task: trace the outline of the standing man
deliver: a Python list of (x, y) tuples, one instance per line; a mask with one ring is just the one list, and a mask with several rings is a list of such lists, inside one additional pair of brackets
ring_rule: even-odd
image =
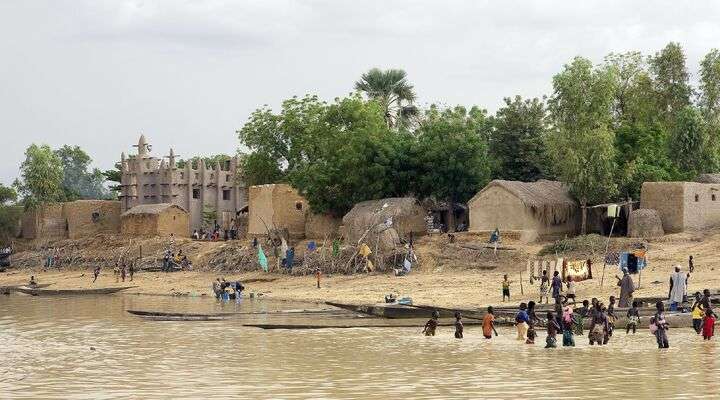
[(623, 268), (623, 277), (621, 278), (615, 277), (619, 280), (617, 284), (620, 288), (619, 302), (618, 306), (624, 308), (629, 307), (632, 301), (632, 296), (635, 289), (634, 284), (631, 277), (628, 272), (627, 269)]
[(678, 305), (682, 304), (684, 299), (687, 279), (687, 276), (681, 272), (680, 266), (675, 266), (675, 272), (671, 274), (669, 282), (670, 286), (669, 293), (670, 311), (677, 311)]
[(693, 273), (694, 271), (694, 260), (692, 255), (690, 255), (688, 261), (689, 273)]

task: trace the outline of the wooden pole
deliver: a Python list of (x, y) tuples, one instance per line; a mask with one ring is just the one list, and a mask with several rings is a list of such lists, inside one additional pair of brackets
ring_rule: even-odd
[(523, 283), (522, 270), (520, 270), (520, 281), (521, 291), (521, 295), (524, 295)]
[(140, 245), (139, 248), (139, 257), (141, 260), (143, 256), (142, 255), (142, 245)]
[(607, 262), (606, 261), (607, 256), (609, 247), (609, 243), (612, 233), (613, 232), (615, 223), (617, 219), (613, 217), (613, 222), (611, 226), (611, 229), (609, 233), (604, 254), (604, 260), (603, 270), (601, 278), (600, 287), (604, 286), (603, 285)]

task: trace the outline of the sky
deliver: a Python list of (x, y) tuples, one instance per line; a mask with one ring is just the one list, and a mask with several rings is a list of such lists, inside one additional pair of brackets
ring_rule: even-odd
[(552, 93), (551, 78), (578, 54), (599, 63), (610, 52), (640, 51), (650, 56), (670, 41), (678, 41), (685, 50), (691, 75), (696, 79), (699, 60), (713, 47), (720, 47), (720, 1), (527, 1), (317, 0), (297, 1), (249, 0), (245, 1), (197, 0), (117, 1), (101, 0), (0, 0), (0, 136), (4, 150), (0, 159), (0, 183), (9, 184), (18, 176), (25, 149), (32, 143), (46, 143), (55, 148), (67, 144), (82, 146), (100, 169), (110, 169), (124, 151), (130, 154), (141, 132), (145, 134), (156, 156), (166, 156), (171, 146), (181, 158), (220, 153), (235, 154), (239, 145), (236, 134), (253, 110), (265, 104), (277, 108), (284, 98), (311, 93), (328, 100), (349, 94), (360, 75), (372, 67), (405, 69), (415, 87), (419, 105), (476, 105), (494, 112), (508, 96), (538, 97)]

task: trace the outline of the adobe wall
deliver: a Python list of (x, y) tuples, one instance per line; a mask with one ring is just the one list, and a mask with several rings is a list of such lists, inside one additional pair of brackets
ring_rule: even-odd
[(64, 212), (68, 228), (68, 237), (73, 239), (85, 236), (89, 236), (100, 233), (116, 233), (120, 232), (120, 211), (121, 205), (119, 201), (92, 200), (80, 200), (64, 204)]
[(426, 209), (415, 203), (410, 210), (403, 209), (403, 214), (397, 216), (393, 218), (393, 224), (392, 226), (400, 237), (407, 240), (411, 232), (415, 237), (427, 234), (427, 223), (425, 220), (427, 213)]
[(130, 215), (127, 215), (121, 218), (121, 232), (123, 235), (134, 236), (156, 236), (158, 231), (158, 215), (154, 214), (134, 214)]
[(279, 228), (287, 228), (291, 237), (300, 239), (305, 237), (305, 230), (306, 216), (309, 212), (309, 207), (306, 200), (294, 189), (291, 186), (283, 184), (275, 184), (273, 190), (272, 198), (273, 212), (273, 217), (272, 221), (273, 225)]
[(309, 239), (322, 239), (326, 238), (333, 239), (339, 236), (339, 228), (342, 224), (342, 220), (326, 214), (322, 214), (308, 213), (307, 216), (305, 226), (305, 237)]
[(492, 231), (498, 228), (502, 231), (505, 230), (538, 230), (538, 221), (534, 218), (532, 218), (526, 206), (514, 195), (503, 188), (496, 186), (490, 187), (468, 204), (469, 208), (469, 230), (473, 232), (480, 231)]
[(36, 209), (27, 211), (23, 217), (23, 237), (27, 239), (37, 239), (52, 240), (63, 239), (67, 237), (67, 223), (63, 211), (63, 203), (51, 203), (38, 206)]
[(502, 231), (524, 231), (528, 238), (534, 237), (549, 238), (559, 237), (568, 234), (576, 234), (579, 222), (580, 210), (561, 224), (550, 224), (546, 223), (528, 207), (515, 195), (501, 186), (490, 187), (469, 203), (469, 216), (470, 224), (468, 229), (472, 232), (491, 232), (498, 228)]
[(171, 233), (178, 237), (190, 237), (190, 232), (189, 213), (174, 207), (167, 209), (158, 215), (157, 224), (157, 235), (162, 236), (169, 236)]
[(657, 211), (661, 217), (663, 228), (666, 233), (671, 233), (682, 232), (685, 228), (685, 205), (691, 203), (686, 203), (685, 182), (645, 182), (642, 186), (641, 190), (640, 209), (653, 209)]
[(267, 235), (267, 229), (273, 229), (273, 222), (274, 210), (272, 202), (273, 196), (273, 185), (260, 185), (249, 187), (249, 205), (248, 210), (249, 214), (248, 221), (248, 235), (252, 236), (263, 235)]
[(708, 184), (702, 183), (686, 182), (684, 185), (684, 192), (683, 201), (685, 205), (683, 212), (685, 230), (694, 230), (705, 229), (720, 226), (720, 184)]

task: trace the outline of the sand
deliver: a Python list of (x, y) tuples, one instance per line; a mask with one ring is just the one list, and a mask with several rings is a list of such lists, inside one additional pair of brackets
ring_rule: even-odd
[[(380, 273), (350, 275), (322, 276), (321, 289), (316, 288), (315, 276), (291, 276), (282, 274), (258, 272), (227, 274), (204, 271), (187, 271), (170, 273), (154, 272), (137, 272), (133, 281), (117, 282), (110, 267), (104, 268), (97, 282), (93, 284), (91, 269), (73, 269), (45, 271), (39, 268), (11, 269), (0, 275), (0, 286), (26, 283), (32, 274), (41, 283), (54, 283), (52, 288), (84, 288), (137, 285), (126, 294), (211, 296), (211, 282), (218, 277), (246, 282), (246, 292), (270, 298), (293, 301), (360, 303), (380, 303), (386, 294), (393, 293), (401, 297), (411, 297), (416, 304), (430, 304), (446, 307), (479, 307), (502, 304), (501, 287), (502, 275), (509, 274), (511, 281), (511, 304), (539, 297), (539, 284), (531, 286), (526, 275), (520, 284), (520, 270), (525, 275), (525, 261), (541, 248), (542, 244), (526, 245), (508, 240), (504, 244), (515, 249), (501, 254), (497, 261), (489, 254), (474, 257), (471, 252), (461, 252), (456, 244), (450, 245), (445, 235), (418, 239), (417, 246), (421, 264), (408, 276), (401, 277)], [(670, 235), (649, 242), (649, 266), (642, 273), (642, 282), (635, 296), (665, 296), (668, 292), (668, 281), (674, 265), (679, 264), (687, 271), (687, 256), (694, 255), (696, 268), (689, 281), (689, 292), (720, 288), (720, 263), (717, 256), (720, 243), (720, 231), (701, 233)], [(579, 282), (576, 288), (578, 300), (594, 297), (606, 299), (619, 293), (614, 276), (620, 274), (616, 266), (607, 267), (603, 286), (601, 288), (602, 261), (597, 259), (594, 268), (595, 279)], [(460, 243), (476, 242), (478, 238), (469, 235), (458, 239)], [(638, 274), (632, 277), (638, 285)]]

